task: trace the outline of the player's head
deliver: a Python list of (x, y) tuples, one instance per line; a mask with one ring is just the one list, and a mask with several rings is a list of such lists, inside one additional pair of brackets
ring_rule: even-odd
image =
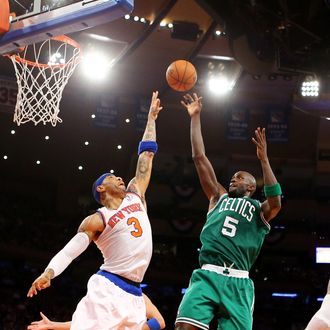
[(92, 193), (94, 198), (98, 203), (103, 205), (102, 200), (102, 196), (104, 196), (106, 192), (107, 192), (112, 195), (116, 195), (117, 191), (121, 193), (126, 190), (126, 188), (124, 182), (121, 177), (118, 177), (110, 173), (104, 173), (98, 178), (94, 181), (92, 188)]
[(228, 193), (230, 197), (241, 197), (246, 196), (251, 197), (255, 191), (256, 189), (256, 181), (254, 177), (249, 173), (244, 171), (239, 171), (234, 174), (231, 179), (229, 187), (229, 193)]

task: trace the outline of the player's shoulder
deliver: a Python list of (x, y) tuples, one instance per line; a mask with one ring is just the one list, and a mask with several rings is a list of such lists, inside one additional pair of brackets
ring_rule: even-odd
[(97, 211), (92, 214), (86, 217), (85, 218), (82, 222), (82, 223), (80, 227), (82, 227), (86, 230), (90, 230), (94, 231), (95, 230), (99, 230), (104, 227), (104, 222), (100, 213), (100, 212)]

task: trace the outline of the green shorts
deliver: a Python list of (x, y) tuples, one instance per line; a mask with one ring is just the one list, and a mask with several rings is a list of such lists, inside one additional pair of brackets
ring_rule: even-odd
[(218, 319), (218, 329), (233, 330), (252, 330), (252, 318), (254, 302), (254, 285), (252, 280), (248, 278), (239, 278), (222, 275), (212, 271), (207, 270), (197, 269), (193, 273), (187, 290), (179, 307), (176, 322), (188, 323), (202, 329), (209, 329), (209, 324), (214, 317)]

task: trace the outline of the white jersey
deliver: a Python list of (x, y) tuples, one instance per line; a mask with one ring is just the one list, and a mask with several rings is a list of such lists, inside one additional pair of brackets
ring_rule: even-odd
[(105, 228), (99, 237), (95, 242), (97, 246), (103, 255), (104, 262), (100, 269), (119, 275), (136, 282), (141, 282), (149, 264), (152, 254), (152, 234), (149, 219), (145, 208), (139, 196), (128, 191), (119, 208), (115, 210), (110, 210), (104, 207), (97, 210), (101, 215), (105, 224)]

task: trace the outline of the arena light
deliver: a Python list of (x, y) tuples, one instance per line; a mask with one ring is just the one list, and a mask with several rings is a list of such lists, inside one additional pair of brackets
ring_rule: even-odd
[(104, 80), (106, 77), (110, 68), (110, 63), (109, 61), (105, 56), (100, 53), (94, 52), (93, 52), (86, 54), (86, 55), (83, 61), (82, 69), (85, 75), (88, 77), (93, 79), (94, 82), (96, 80), (100, 81)]
[(229, 81), (226, 77), (211, 77), (208, 82), (208, 86), (211, 92), (215, 93), (213, 94), (221, 95), (225, 94), (231, 91), (233, 87), (233, 83)]
[(318, 80), (311, 76), (308, 76), (302, 83), (300, 90), (301, 96), (306, 97), (317, 97), (319, 96), (320, 84)]
[(276, 293), (272, 293), (272, 297), (288, 298), (293, 299), (293, 298), (297, 298), (298, 294), (296, 293), (278, 293), (274, 292)]

